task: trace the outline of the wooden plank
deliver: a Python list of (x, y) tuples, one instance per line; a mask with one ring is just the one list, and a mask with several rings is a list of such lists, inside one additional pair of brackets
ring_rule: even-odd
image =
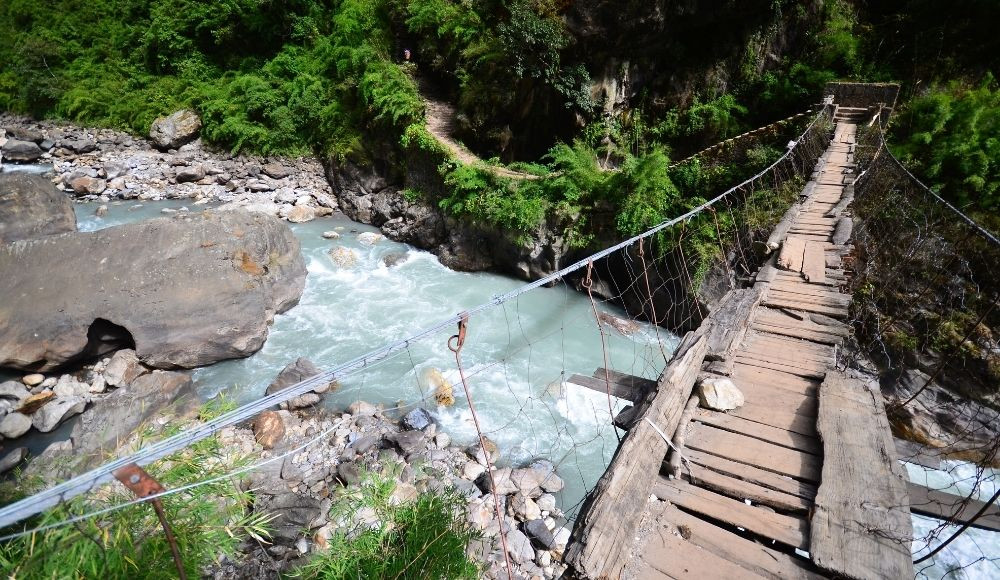
[(802, 519), (772, 512), (692, 485), (686, 482), (675, 480), (667, 480), (661, 476), (653, 487), (653, 494), (687, 510), (740, 527), (765, 537), (796, 548), (805, 549), (808, 545), (808, 524)]
[(819, 332), (803, 328), (793, 328), (777, 326), (773, 326), (761, 323), (754, 323), (752, 327), (756, 330), (786, 336), (805, 339), (832, 345), (842, 344), (843, 340), (842, 336), (827, 333)]
[(771, 285), (771, 290), (778, 290), (788, 293), (800, 294), (806, 296), (825, 298), (831, 296), (844, 296), (836, 290), (826, 285), (821, 285), (814, 283), (809, 283), (802, 279), (798, 281), (784, 279), (780, 280), (775, 280)]
[(758, 288), (732, 290), (724, 296), (719, 305), (712, 314), (713, 322), (712, 327), (706, 336), (708, 350), (705, 360), (722, 361), (728, 360), (734, 348), (740, 344), (752, 318), (752, 313), (762, 297), (763, 290)]
[(641, 561), (636, 572), (636, 577), (649, 579), (655, 578), (686, 580), (741, 578), (763, 578), (749, 570), (675, 535), (669, 530), (659, 526), (650, 536), (639, 555)]
[(748, 335), (744, 342), (745, 345), (764, 345), (793, 350), (797, 353), (801, 352), (806, 354), (813, 358), (824, 360), (828, 360), (834, 355), (835, 351), (833, 347), (805, 340), (780, 337), (775, 336), (752, 331)]
[(847, 309), (839, 306), (833, 306), (822, 304), (814, 304), (807, 302), (767, 297), (764, 301), (765, 305), (783, 308), (790, 308), (803, 311), (824, 314), (840, 318), (846, 318), (848, 314)]
[(835, 230), (833, 234), (833, 242), (838, 245), (843, 245), (850, 239), (853, 231), (853, 220), (849, 217), (842, 217), (838, 222)]
[(788, 237), (784, 242), (778, 257), (777, 265), (781, 268), (797, 272), (801, 270), (804, 249), (806, 241), (799, 237)]
[(779, 361), (769, 360), (762, 358), (758, 355), (745, 355), (741, 353), (737, 353), (734, 362), (756, 367), (784, 372), (802, 377), (815, 378), (824, 378), (826, 374), (826, 365), (812, 365), (807, 367), (803, 365), (794, 365)]
[(745, 345), (737, 355), (756, 358), (772, 362), (779, 362), (807, 370), (817, 369), (821, 372), (834, 363), (834, 358), (831, 353), (827, 354), (816, 353), (807, 348), (790, 345), (782, 347), (763, 340), (758, 339)]
[(941, 469), (941, 458), (933, 447), (927, 447), (919, 443), (896, 438), (894, 441), (900, 460), (932, 469)]
[(908, 505), (906, 477), (898, 460), (879, 386), (835, 370), (829, 373), (820, 390), (820, 407), (817, 425), (824, 447), (822, 482), (817, 494), (811, 530), (810, 556), (819, 567), (845, 577), (862, 579), (875, 578), (913, 578), (914, 571), (910, 549), (912, 526)]
[(658, 388), (637, 405), (637, 421), (622, 439), (606, 471), (588, 495), (575, 522), (571, 541), (565, 553), (566, 560), (579, 574), (589, 577), (618, 577), (628, 558), (628, 552), (647, 503), (635, 498), (646, 498), (668, 449), (667, 444), (656, 428), (669, 436), (675, 432), (684, 405), (690, 396), (707, 351), (704, 325), (698, 331), (687, 333), (658, 381)]
[(765, 405), (747, 402), (740, 408), (729, 412), (732, 414), (749, 420), (811, 436), (816, 436), (815, 421), (815, 415), (800, 414), (794, 409), (780, 409)]
[[(671, 504), (663, 503), (657, 507), (656, 513), (660, 521), (666, 521), (678, 528), (683, 527), (683, 536), (689, 542), (757, 574), (773, 579), (817, 579), (821, 577), (812, 570), (811, 562), (766, 547), (761, 544), (732, 533), (725, 532), (713, 524), (681, 510)], [(737, 577), (727, 577), (727, 580), (736, 580)]]
[(772, 288), (768, 293), (768, 299), (802, 302), (815, 305), (846, 309), (850, 306), (851, 296), (829, 292), (823, 296), (800, 294), (779, 289)]
[[(786, 211), (781, 220), (772, 231), (766, 242), (767, 249), (772, 252), (780, 247), (789, 230), (795, 222), (803, 206), (801, 202), (796, 202)], [(810, 189), (810, 184), (807, 184), (806, 190)]]
[(593, 377), (603, 381), (606, 372), (612, 381), (620, 385), (639, 390), (644, 394), (649, 392), (656, 388), (656, 382), (657, 381), (620, 372), (613, 369), (606, 369), (602, 367), (598, 367), (594, 372)]
[(742, 365), (735, 365), (731, 377), (742, 381), (790, 390), (801, 395), (816, 396), (821, 381), (755, 367)]
[(701, 423), (692, 423), (689, 427), (687, 442), (688, 447), (721, 456), (780, 474), (818, 483), (823, 460), (813, 455), (792, 450), (749, 437), (715, 428)]
[(818, 244), (812, 242), (808, 242), (805, 246), (802, 272), (807, 281), (815, 283), (825, 283), (825, 278), (826, 261), (823, 247)]
[(610, 393), (612, 396), (634, 402), (641, 399), (644, 395), (645, 391), (629, 386), (623, 385), (613, 381), (609, 383), (604, 380), (593, 377), (575, 374), (569, 378), (567, 382), (593, 390), (602, 393), (608, 393), (610, 387)]
[(709, 468), (723, 474), (793, 495), (810, 501), (815, 498), (817, 487), (810, 483), (794, 479), (752, 466), (715, 455), (692, 449), (686, 449), (685, 455), (691, 462), (704, 468)]
[(759, 439), (767, 442), (820, 456), (822, 452), (821, 442), (815, 437), (810, 437), (784, 429), (762, 424), (736, 416), (704, 409), (697, 409), (695, 420), (723, 429)]
[[(908, 483), (908, 492), (911, 512), (951, 521), (961, 524), (965, 523), (982, 509), (984, 502), (945, 492), (931, 489), (913, 482)], [(983, 514), (970, 525), (973, 527), (994, 531), (1000, 531), (1000, 508), (995, 504), (988, 508)]]
[(722, 474), (706, 468), (698, 468), (697, 466), (689, 470), (685, 469), (681, 470), (681, 475), (683, 479), (695, 485), (738, 500), (749, 500), (754, 504), (764, 505), (780, 512), (799, 515), (806, 515), (812, 503), (805, 499)]
[(760, 322), (777, 326), (804, 327), (810, 330), (845, 336), (849, 336), (849, 330), (841, 321), (834, 321), (836, 325), (828, 325), (818, 324), (811, 314), (809, 322), (794, 319), (777, 310), (764, 308), (760, 309), (755, 312), (755, 322)]

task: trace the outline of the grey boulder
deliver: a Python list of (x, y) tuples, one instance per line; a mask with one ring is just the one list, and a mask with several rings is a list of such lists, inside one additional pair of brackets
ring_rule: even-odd
[(0, 245), (0, 271), (19, 273), (0, 279), (0, 365), (43, 373), (80, 357), (95, 357), (123, 347), (132, 347), (143, 364), (156, 368), (193, 368), (226, 359), (249, 356), (263, 345), (274, 316), (296, 305), (304, 288), (306, 269), (299, 243), (287, 226), (275, 218), (239, 211), (165, 217), (91, 232), (70, 233)]
[(86, 406), (85, 400), (75, 396), (69, 396), (67, 397), (60, 397), (44, 405), (32, 415), (32, 424), (40, 432), (47, 433), (53, 430), (62, 422), (66, 419), (72, 416), (83, 412)]
[(54, 234), (76, 231), (76, 218), (71, 202), (66, 195), (58, 191), (50, 181), (40, 175), (20, 172), (0, 173), (0, 243), (4, 243)]
[(150, 138), (156, 147), (163, 150), (176, 149), (189, 142), (194, 140), (198, 135), (202, 126), (201, 120), (195, 112), (188, 110), (180, 110), (168, 116), (157, 118), (152, 124), (150, 130)]
[(14, 139), (9, 139), (0, 149), (2, 153), (2, 158), (10, 161), (27, 163), (35, 161), (41, 157), (43, 153), (42, 149), (35, 143), (30, 141), (22, 141)]

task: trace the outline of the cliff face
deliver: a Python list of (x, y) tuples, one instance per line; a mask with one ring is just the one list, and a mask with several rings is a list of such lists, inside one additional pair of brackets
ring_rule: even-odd
[(695, 0), (642, 2), (635, 1), (585, 0), (574, 3), (565, 16), (567, 26), (576, 40), (575, 51), (593, 73), (595, 98), (607, 99), (605, 113), (618, 112), (636, 105), (643, 99), (647, 105), (660, 108), (687, 105), (698, 94), (722, 94), (748, 75), (758, 75), (773, 68), (799, 48), (809, 30), (819, 23), (823, 0), (813, 0), (804, 3), (774, 2), (762, 0), (732, 1)]

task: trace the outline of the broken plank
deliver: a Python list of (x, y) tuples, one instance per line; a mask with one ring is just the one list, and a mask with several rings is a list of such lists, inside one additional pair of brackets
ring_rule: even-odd
[(689, 427), (687, 443), (690, 448), (722, 456), (780, 474), (808, 481), (819, 482), (822, 460), (815, 455), (799, 452), (700, 423), (692, 423)]
[(600, 379), (593, 377), (574, 374), (568, 380), (567, 382), (580, 386), (602, 393), (608, 393), (612, 396), (634, 402), (639, 400), (644, 396), (645, 391), (634, 387), (621, 384), (614, 381), (608, 382), (602, 378)]
[(767, 297), (764, 301), (765, 305), (783, 308), (790, 308), (803, 311), (824, 314), (839, 318), (846, 318), (848, 314), (847, 309), (843, 307), (824, 304), (816, 304), (803, 301), (792, 300), (784, 298), (773, 298)]
[(736, 416), (705, 409), (698, 409), (695, 420), (723, 429), (759, 439), (767, 442), (816, 455), (822, 455), (822, 446), (817, 438), (806, 436), (786, 430), (750, 421)]
[(732, 499), (708, 490), (702, 489), (682, 481), (671, 481), (660, 477), (653, 487), (653, 494), (682, 508), (733, 525), (738, 526), (757, 534), (793, 547), (804, 549), (808, 544), (808, 524), (800, 518), (779, 514)]
[(620, 372), (613, 369), (607, 369), (600, 367), (594, 371), (593, 378), (603, 379), (607, 373), (611, 380), (621, 385), (640, 390), (644, 393), (655, 389), (657, 381)]
[(788, 237), (784, 242), (778, 257), (778, 267), (796, 272), (801, 270), (805, 242), (802, 238), (796, 237)]
[(652, 532), (649, 538), (637, 555), (640, 562), (637, 567), (636, 576), (642, 578), (656, 578), (660, 577), (681, 580), (687, 579), (698, 580), (709, 578), (723, 579), (728, 578), (763, 578), (749, 570), (711, 552), (699, 547), (663, 528), (659, 527)]
[[(963, 524), (967, 522), (984, 507), (984, 502), (974, 499), (928, 488), (925, 486), (909, 481), (908, 490), (911, 512), (951, 521), (958, 524)], [(970, 525), (977, 528), (995, 531), (1000, 531), (1000, 507), (994, 504)]]
[(723, 474), (796, 496), (810, 501), (816, 496), (817, 486), (813, 484), (781, 475), (723, 457), (692, 449), (688, 449), (685, 453), (690, 462), (704, 468), (709, 468)]
[(818, 244), (811, 242), (807, 242), (805, 246), (802, 272), (807, 281), (814, 283), (821, 283), (825, 282), (825, 277), (826, 261), (823, 247)]
[(723, 532), (720, 528), (709, 522), (683, 511), (672, 505), (665, 503), (658, 507), (656, 513), (661, 521), (666, 521), (679, 528), (683, 526), (686, 533), (687, 541), (758, 574), (771, 578), (793, 579), (802, 578), (811, 580), (821, 578), (812, 569), (811, 562), (770, 549), (761, 544), (734, 534)]
[(810, 340), (832, 345), (837, 345), (843, 343), (843, 336), (811, 330), (806, 328), (793, 328), (781, 326), (775, 326), (760, 322), (756, 322), (751, 326), (755, 330), (785, 336)]
[(738, 409), (729, 412), (733, 415), (750, 420), (810, 436), (816, 436), (815, 415), (799, 413), (796, 409), (777, 409), (771, 406), (747, 402)]
[(774, 490), (749, 482), (728, 476), (709, 469), (695, 467), (693, 469), (680, 471), (682, 478), (699, 487), (705, 488), (734, 499), (746, 500), (784, 512), (796, 514), (805, 514), (811, 506), (811, 502), (797, 496)]
[(912, 526), (908, 506), (906, 476), (898, 460), (878, 383), (865, 381), (838, 370), (832, 370), (820, 388), (820, 405), (817, 426), (824, 448), (821, 484), (817, 494), (811, 530), (810, 556), (818, 566), (837, 575), (853, 578), (912, 578), (914, 574), (910, 545)]

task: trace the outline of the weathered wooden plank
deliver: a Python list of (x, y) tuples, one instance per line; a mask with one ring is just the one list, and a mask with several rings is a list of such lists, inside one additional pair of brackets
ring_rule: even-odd
[(757, 467), (693, 449), (688, 449), (685, 454), (691, 463), (720, 472), (726, 475), (790, 494), (810, 501), (815, 498), (817, 487), (810, 483), (780, 475)]
[(811, 502), (802, 498), (764, 487), (759, 485), (722, 474), (709, 469), (696, 467), (690, 470), (685, 469), (681, 470), (681, 477), (694, 485), (707, 489), (734, 499), (751, 501), (755, 504), (765, 505), (781, 512), (799, 515), (805, 515), (811, 506)]
[(848, 314), (846, 307), (834, 306), (823, 304), (815, 304), (803, 301), (766, 297), (764, 301), (765, 305), (783, 308), (790, 308), (803, 311), (824, 314), (840, 318), (846, 318)]
[(806, 367), (799, 365), (793, 365), (778, 361), (770, 360), (754, 355), (745, 355), (738, 352), (735, 358), (735, 362), (751, 366), (780, 371), (804, 377), (813, 378), (823, 378), (826, 373), (826, 367), (818, 365)]
[(768, 299), (783, 300), (797, 302), (802, 302), (822, 306), (847, 309), (850, 304), (850, 296), (834, 293), (828, 293), (822, 296), (799, 294), (775, 288), (772, 288), (768, 293)]
[[(908, 492), (911, 512), (960, 523), (965, 523), (982, 509), (984, 502), (928, 488), (912, 482), (908, 482)], [(988, 508), (984, 513), (971, 524), (972, 527), (1000, 532), (1000, 507), (994, 504)]]
[(744, 345), (766, 345), (784, 349), (794, 349), (796, 353), (802, 352), (807, 354), (814, 358), (824, 360), (828, 360), (835, 354), (835, 349), (829, 345), (821, 344), (805, 340), (781, 337), (760, 333), (752, 330), (744, 341)]
[(706, 335), (708, 351), (705, 359), (716, 361), (724, 361), (729, 358), (734, 348), (739, 345), (748, 328), (752, 315), (753, 310), (760, 301), (763, 291), (757, 288), (734, 289), (726, 294), (712, 315), (712, 327)]
[[(761, 544), (722, 530), (713, 524), (681, 510), (670, 504), (664, 503), (658, 506), (657, 512), (661, 520), (667, 520), (676, 527), (684, 527), (687, 541), (767, 578), (776, 579), (817, 579), (822, 577), (813, 571), (808, 560), (796, 558), (766, 547)], [(736, 580), (737, 577), (727, 577), (727, 580)]]
[(644, 390), (628, 385), (621, 384), (614, 381), (608, 382), (603, 379), (576, 374), (574, 374), (566, 381), (602, 393), (608, 393), (609, 389), (612, 396), (634, 402), (641, 399), (646, 394)]
[(805, 240), (799, 237), (788, 237), (783, 243), (778, 258), (777, 265), (781, 268), (796, 272), (800, 272), (801, 268), (805, 244)]
[[(766, 242), (766, 247), (772, 252), (780, 247), (789, 230), (795, 222), (803, 206), (801, 202), (796, 202), (786, 211), (781, 220), (772, 231)], [(809, 184), (805, 187), (809, 189)]]
[(774, 334), (805, 339), (832, 345), (842, 344), (843, 340), (843, 336), (820, 332), (802, 328), (794, 328), (768, 325), (768, 324), (757, 322), (752, 325), (753, 329)]
[(657, 578), (685, 580), (740, 578), (763, 578), (753, 572), (671, 533), (672, 532), (661, 527), (656, 529), (646, 543), (639, 555), (641, 561), (636, 572), (636, 577), (650, 579)]
[(792, 450), (749, 437), (699, 423), (692, 423), (689, 428), (687, 443), (690, 448), (718, 455), (780, 474), (808, 481), (819, 482), (822, 460), (817, 456)]
[(815, 415), (811, 415), (797, 412), (797, 409), (787, 409), (747, 402), (740, 408), (729, 412), (732, 414), (750, 420), (780, 428), (784, 428), (802, 434), (812, 436), (816, 436), (815, 423)]
[(789, 390), (802, 395), (816, 396), (819, 387), (820, 381), (780, 372), (743, 365), (735, 365), (731, 377), (755, 384), (760, 384), (771, 387), (778, 387)]
[(822, 454), (822, 447), (820, 441), (814, 437), (810, 437), (784, 429), (778, 428), (748, 420), (737, 416), (717, 412), (706, 409), (698, 409), (696, 416), (697, 420), (715, 427), (763, 440), (770, 443), (813, 454), (818, 456)]
[(814, 283), (821, 283), (825, 282), (825, 277), (826, 261), (823, 247), (812, 242), (807, 242), (804, 252), (803, 265), (802, 272), (807, 281)]
[(842, 322), (826, 317), (822, 320), (833, 320), (835, 324), (829, 325), (818, 323), (811, 313), (809, 317), (809, 322), (794, 319), (777, 310), (764, 308), (765, 309), (758, 309), (755, 313), (755, 322), (760, 322), (777, 326), (783, 326), (805, 328), (818, 332), (822, 332), (844, 336), (849, 335), (849, 331), (846, 326)]
[(602, 367), (598, 367), (594, 372), (593, 377), (603, 381), (606, 371), (611, 380), (621, 385), (640, 390), (644, 394), (656, 388), (656, 381), (642, 377), (624, 373), (613, 369), (606, 369)]
[(647, 396), (638, 406), (635, 425), (625, 434), (606, 471), (588, 495), (576, 520), (571, 541), (566, 552), (566, 560), (579, 574), (594, 578), (602, 576), (617, 577), (626, 562), (636, 529), (647, 503), (635, 498), (646, 498), (668, 449), (667, 444), (656, 428), (669, 437), (676, 429), (684, 405), (690, 396), (707, 350), (704, 328), (686, 335), (659, 379), (657, 391)]
[(908, 505), (906, 477), (898, 461), (879, 387), (834, 369), (829, 373), (820, 390), (820, 407), (817, 425), (824, 447), (822, 482), (817, 494), (811, 530), (810, 556), (819, 567), (845, 577), (862, 579), (875, 578), (913, 578), (914, 572), (910, 549), (912, 527)]
[(806, 370), (815, 370), (820, 373), (835, 362), (832, 354), (819, 354), (805, 348), (800, 348), (793, 350), (794, 346), (778, 346), (763, 340), (756, 340), (747, 344), (737, 355), (755, 358), (762, 360), (785, 364)]
[(653, 488), (653, 494), (660, 498), (671, 502), (686, 509), (748, 530), (752, 532), (793, 547), (804, 549), (808, 546), (808, 524), (803, 519), (776, 513), (744, 503), (682, 481), (659, 478)]

